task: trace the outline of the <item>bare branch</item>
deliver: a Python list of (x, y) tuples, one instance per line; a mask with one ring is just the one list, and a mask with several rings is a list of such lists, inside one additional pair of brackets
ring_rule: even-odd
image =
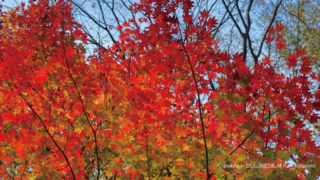
[(256, 56), (257, 56), (258, 59), (261, 54), (264, 42), (267, 35), (269, 31), (269, 29), (272, 25), (274, 21), (277, 14), (277, 12), (282, 2), (282, 0), (280, 0), (274, 9), (273, 13), (272, 18), (264, 34), (259, 47), (259, 50)]
[(108, 27), (107, 26), (105, 27), (103, 26), (93, 17), (79, 5), (77, 4), (73, 1), (72, 2), (73, 6), (74, 5), (79, 9), (91, 20), (97, 25), (103, 29), (106, 30), (113, 43), (118, 47), (119, 47), (119, 46), (116, 41), (112, 34), (111, 33)]
[(223, 4), (225, 8), (229, 14), (229, 15), (234, 23), (238, 30), (242, 37), (243, 36), (245, 35), (242, 31), (239, 25), (235, 19), (232, 13), (229, 9), (229, 8), (225, 2), (225, 0), (222, 0)]
[[(111, 11), (118, 25), (119, 26), (120, 26), (120, 22), (119, 19), (114, 10), (114, 0), (112, 0), (112, 8), (105, 0), (101, 0), (105, 3), (104, 4), (108, 5), (107, 6)], [(100, 3), (99, 0), (97, 0), (98, 2), (99, 3)]]
[(245, 28), (247, 29), (248, 27), (245, 21), (243, 16), (242, 15), (241, 11), (239, 7), (239, 2), (238, 4), (239, 0), (236, 0), (235, 3), (235, 5), (241, 20)]

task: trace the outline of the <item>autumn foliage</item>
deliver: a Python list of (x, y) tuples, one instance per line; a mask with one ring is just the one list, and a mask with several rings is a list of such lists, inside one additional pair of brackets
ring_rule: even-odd
[[(97, 49), (95, 55), (87, 56), (83, 46), (86, 42), (86, 35), (79, 29), (80, 25), (71, 17), (71, 1), (59, 0), (54, 4), (48, 0), (31, 0), (27, 6), (23, 5), (12, 11), (1, 12), (0, 41), (0, 177), (23, 179), (29, 178), (46, 179), (174, 178), (189, 179), (208, 179), (271, 178), (269, 179), (320, 177), (320, 148), (313, 126), (319, 124), (320, 96), (318, 85), (320, 78), (313, 70), (310, 61), (303, 48), (289, 55), (280, 66), (275, 59), (264, 57), (254, 64), (247, 63), (241, 54), (228, 54), (221, 51), (209, 32), (216, 27), (216, 20), (204, 10), (199, 17), (197, 22), (193, 22), (190, 10), (194, 4), (189, 0), (143, 0), (131, 7), (135, 13), (142, 12), (152, 18), (150, 23), (145, 17), (138, 18), (139, 22), (145, 22), (145, 27), (137, 26), (136, 20), (131, 20), (118, 27), (120, 35), (115, 44), (107, 49)], [(283, 25), (277, 24), (270, 29), (266, 41), (275, 43), (279, 49), (285, 48), (286, 44), (281, 35)], [(246, 164), (284, 164), (289, 162), (294, 165), (277, 168), (247, 168)], [(182, 29), (179, 24), (188, 24), (188, 28)], [(181, 8), (180, 14), (175, 13), (177, 8)]]

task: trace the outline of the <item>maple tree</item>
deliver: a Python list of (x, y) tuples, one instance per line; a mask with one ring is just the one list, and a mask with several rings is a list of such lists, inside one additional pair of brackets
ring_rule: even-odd
[[(300, 48), (286, 57), (281, 67), (270, 57), (256, 58), (253, 65), (248, 65), (242, 53), (231, 54), (221, 51), (211, 33), (218, 21), (205, 10), (200, 13), (196, 22), (190, 11), (193, 5), (192, 0), (142, 0), (131, 7), (133, 13), (143, 12), (144, 16), (118, 25), (119, 37), (109, 48), (97, 48), (94, 55), (86, 56), (84, 46), (87, 42), (86, 34), (79, 30), (80, 26), (71, 16), (72, 6), (69, 0), (59, 0), (54, 3), (48, 0), (31, 1), (26, 5), (22, 5), (11, 11), (1, 12), (0, 95), (1, 118), (0, 125), (0, 176), (5, 178), (68, 179), (162, 178), (209, 179), (268, 178), (280, 179), (285, 178), (319, 178), (320, 150), (315, 134), (319, 124), (320, 94), (317, 83), (320, 77), (313, 70), (312, 64), (304, 49)], [(279, 23), (269, 27), (266, 42), (273, 43), (279, 49), (286, 48), (286, 42), (282, 37), (283, 25)], [(248, 168), (247, 165), (283, 164), (292, 161), (295, 166), (284, 166), (280, 168)], [(136, 22), (145, 23), (143, 27)], [(188, 28), (181, 28), (183, 23)]]

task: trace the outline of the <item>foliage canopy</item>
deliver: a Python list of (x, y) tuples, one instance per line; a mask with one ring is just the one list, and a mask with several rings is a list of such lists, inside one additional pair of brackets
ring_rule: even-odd
[[(0, 88), (0, 176), (6, 178), (62, 179), (67, 178), (75, 179), (148, 178), (216, 179), (261, 178), (277, 179), (312, 178), (320, 177), (320, 149), (314, 136), (316, 131), (313, 127), (319, 126), (320, 93), (317, 83), (320, 78), (313, 70), (312, 64), (304, 49), (300, 48), (286, 57), (282, 66), (278, 66), (270, 56), (259, 59), (249, 66), (242, 54), (229, 54), (220, 50), (211, 33), (217, 26), (217, 20), (206, 11), (201, 11), (197, 22), (193, 22), (193, 17), (190, 11), (193, 5), (192, 0), (144, 0), (131, 6), (133, 13), (143, 12), (146, 16), (130, 20), (116, 27), (120, 34), (114, 45), (107, 48), (98, 48), (95, 54), (87, 57), (83, 46), (87, 41), (86, 34), (79, 30), (80, 26), (71, 16), (72, 7), (70, 1), (62, 0), (53, 3), (48, 0), (31, 0), (27, 6), (23, 5), (12, 11), (1, 12), (0, 27), (0, 75), (1, 79)], [(266, 41), (275, 43), (278, 49), (286, 48), (286, 43), (282, 37), (283, 26), (279, 23), (274, 26), (270, 26)], [(145, 27), (138, 26), (136, 21), (145, 22)], [(180, 24), (186, 24), (188, 28), (181, 28)], [(177, 9), (181, 9), (180, 14), (175, 13)], [(278, 168), (269, 168), (275, 164)], [(291, 166), (283, 165), (290, 162)]]

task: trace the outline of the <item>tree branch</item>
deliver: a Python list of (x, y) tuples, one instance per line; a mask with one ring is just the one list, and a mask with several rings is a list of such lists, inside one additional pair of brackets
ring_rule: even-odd
[(65, 153), (56, 141), (52, 135), (49, 131), (40, 115), (37, 113), (33, 107), (33, 105), (29, 103), (23, 95), (19, 90), (15, 83), (14, 83), (12, 79), (12, 83), (17, 90), (17, 92), (24, 102), (26, 103), (33, 113), (37, 118), (40, 122), (43, 127), (48, 135), (49, 135), (50, 139), (52, 140), (54, 144), (62, 154), (71, 172), (72, 178), (74, 180), (76, 180), (74, 172), (69, 160)]
[[(94, 129), (92, 124), (89, 118), (89, 116), (86, 110), (84, 102), (78, 86), (73, 76), (68, 59), (66, 55), (66, 50), (64, 45), (64, 41), (65, 40), (61, 39), (61, 43), (62, 45), (64, 58), (66, 63), (69, 74), (70, 79), (72, 80), (73, 84), (75, 87), (81, 103), (83, 112), (89, 125), (92, 132), (94, 136), (95, 150), (96, 157), (97, 161), (97, 180), (99, 180), (100, 172), (100, 161), (98, 148), (97, 141), (97, 129)], [(64, 33), (64, 24), (62, 24), (63, 30)]]
[(241, 143), (231, 152), (230, 152), (228, 156), (230, 156), (240, 148), (248, 139), (254, 132), (254, 131), (255, 130), (251, 131)]
[[(205, 131), (205, 126), (204, 122), (203, 117), (201, 106), (200, 92), (194, 69), (192, 65), (190, 57), (188, 54), (188, 52), (185, 46), (184, 41), (181, 42), (185, 54), (187, 58), (192, 74), (192, 75), (195, 85), (197, 93), (198, 107), (199, 112), (200, 116), (201, 126), (202, 130), (202, 134), (205, 147), (205, 151), (206, 165), (206, 169), (207, 179), (209, 180), (211, 176), (211, 175), (209, 172), (209, 165), (208, 150)], [(179, 28), (181, 37), (182, 39), (182, 36), (180, 28)]]
[(269, 136), (270, 124), (271, 113), (269, 109), (268, 122), (267, 136), (265, 145), (265, 149), (267, 149), (268, 145)]
[(259, 47), (259, 50), (256, 56), (257, 56), (258, 59), (261, 54), (264, 42), (267, 35), (269, 31), (269, 29), (272, 25), (274, 21), (278, 10), (282, 2), (282, 0), (279, 1), (279, 2), (274, 9), (273, 13), (272, 18), (264, 34)]

